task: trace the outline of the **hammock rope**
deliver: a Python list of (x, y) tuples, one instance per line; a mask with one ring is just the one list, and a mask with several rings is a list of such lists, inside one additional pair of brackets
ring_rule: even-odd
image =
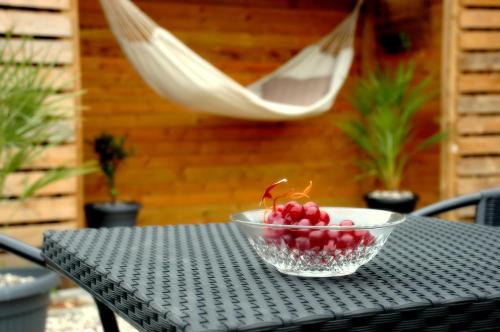
[(169, 32), (158, 25), (129, 0), (100, 0), (112, 30), (127, 57), (141, 76), (158, 94), (194, 110), (225, 116), (254, 120), (277, 121), (299, 119), (324, 113), (332, 106), (336, 96), (346, 78), (353, 59), (353, 44), (356, 26), (362, 1), (358, 1), (352, 12), (334, 29), (320, 40), (308, 46), (276, 70), (246, 87), (238, 83), (202, 58)]

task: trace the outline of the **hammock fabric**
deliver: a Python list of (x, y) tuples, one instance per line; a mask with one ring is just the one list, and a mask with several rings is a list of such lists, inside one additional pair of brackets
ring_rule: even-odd
[(330, 109), (338, 92), (346, 78), (353, 59), (353, 43), (357, 19), (361, 2), (359, 1), (352, 13), (331, 32), (318, 42), (308, 46), (278, 69), (247, 87), (241, 85), (206, 61), (166, 30), (160, 27), (134, 4), (129, 0), (100, 0), (112, 30), (126, 55), (145, 81), (160, 95), (195, 110), (230, 117), (257, 120), (277, 121), (303, 118), (323, 113)]

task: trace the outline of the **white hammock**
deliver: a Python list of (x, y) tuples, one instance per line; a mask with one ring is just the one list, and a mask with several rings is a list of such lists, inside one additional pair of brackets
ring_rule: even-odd
[(129, 0), (100, 0), (112, 30), (126, 55), (145, 81), (159, 94), (197, 111), (238, 118), (273, 121), (303, 118), (326, 112), (331, 107), (338, 92), (346, 78), (353, 59), (353, 41), (361, 0), (356, 6), (351, 14), (331, 32), (318, 42), (307, 47), (275, 71), (252, 84), (246, 88), (223, 73), (198, 55), (170, 33), (159, 26)]

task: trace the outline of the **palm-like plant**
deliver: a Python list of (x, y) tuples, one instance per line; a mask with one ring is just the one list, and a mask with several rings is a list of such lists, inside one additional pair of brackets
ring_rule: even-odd
[(351, 97), (351, 102), (358, 112), (360, 117), (343, 123), (340, 127), (362, 152), (363, 158), (358, 160), (358, 164), (363, 172), (362, 176), (374, 177), (387, 190), (395, 190), (399, 189), (403, 174), (409, 160), (413, 154), (437, 142), (443, 137), (443, 133), (438, 132), (417, 142), (413, 120), (416, 113), (433, 96), (427, 89), (430, 82), (430, 76), (415, 84), (414, 79), (415, 67), (411, 64), (400, 64), (395, 70), (390, 68), (378, 69), (372, 72), (365, 78), (359, 80)]
[[(62, 122), (71, 118), (70, 112), (62, 107), (62, 100), (75, 97), (75, 93), (64, 93), (64, 89), (68, 83), (63, 81), (61, 77), (54, 77), (50, 69), (55, 66), (39, 64), (34, 61), (35, 55), (26, 39), (21, 43), (13, 43), (9, 36), (0, 45), (0, 194), (0, 199), (5, 198), (7, 178), (13, 173), (29, 166), (43, 152), (49, 148), (67, 142), (72, 134), (71, 130), (60, 126)], [(48, 170), (40, 177), (30, 183), (27, 180), (20, 196), (24, 199), (34, 195), (36, 191), (49, 184), (67, 177), (88, 173), (95, 169), (91, 166), (83, 167), (60, 167)]]

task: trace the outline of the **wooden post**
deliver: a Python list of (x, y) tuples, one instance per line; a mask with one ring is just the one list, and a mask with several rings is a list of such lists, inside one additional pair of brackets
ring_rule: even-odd
[(457, 90), (458, 64), (457, 66), (458, 52), (458, 22), (459, 0), (444, 0), (443, 7), (442, 41), (441, 104), (441, 129), (448, 132), (448, 137), (442, 142), (441, 149), (440, 185), (441, 199), (449, 198), (455, 195), (456, 191), (456, 172), (455, 168), (457, 156), (457, 146), (456, 144), (457, 136), (455, 128), (457, 109), (457, 101), (458, 95)]

